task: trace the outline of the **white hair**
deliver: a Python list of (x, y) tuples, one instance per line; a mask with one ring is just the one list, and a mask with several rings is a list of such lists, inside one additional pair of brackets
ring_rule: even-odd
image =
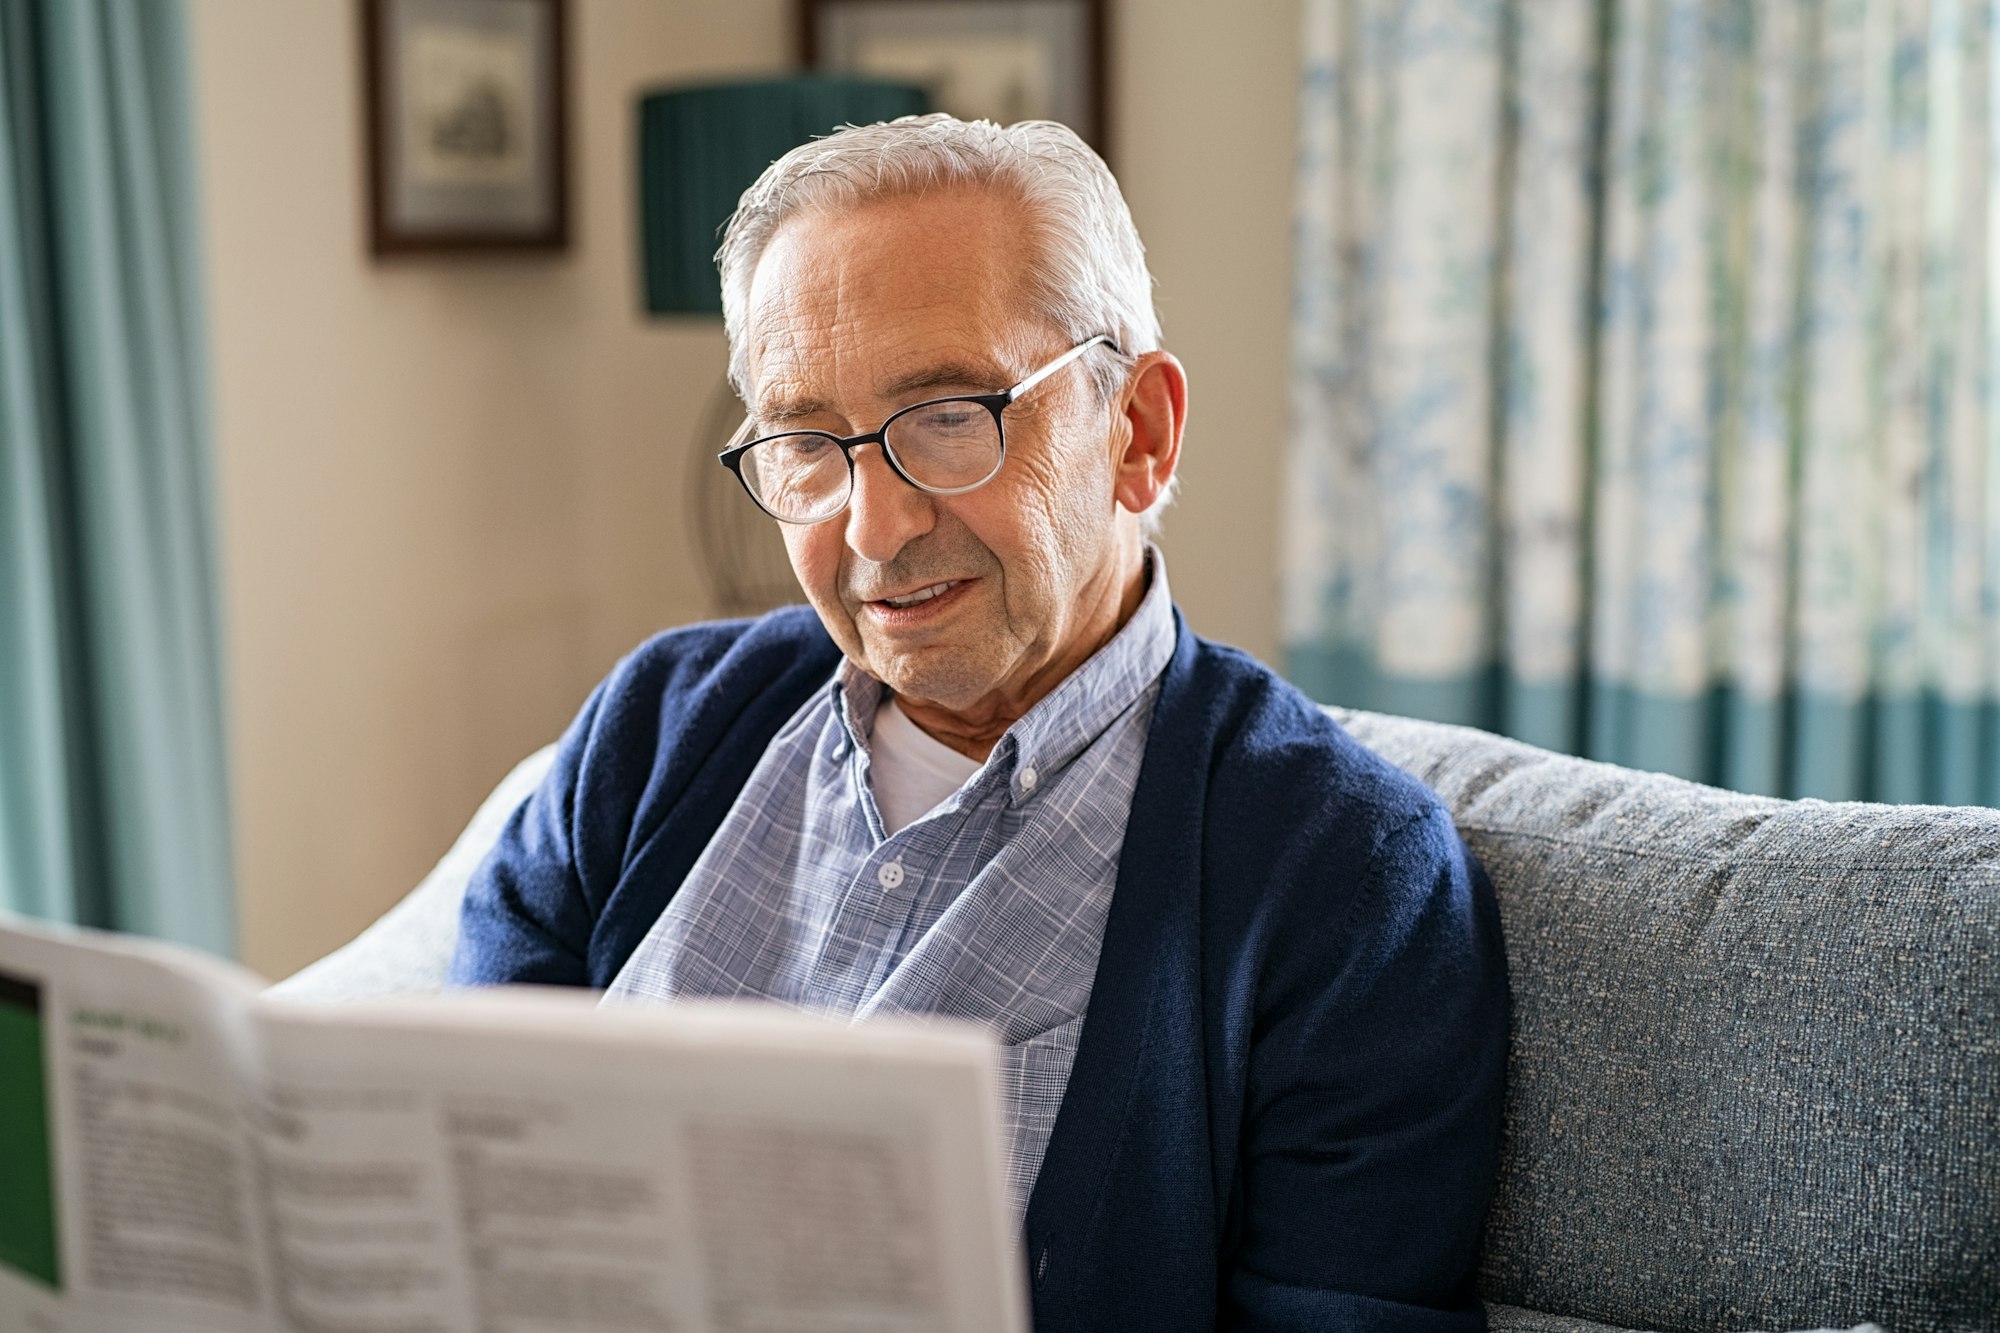
[[(718, 252), (731, 383), (747, 397), (748, 299), (754, 269), (773, 236), (788, 219), (806, 211), (834, 211), (942, 187), (986, 188), (1011, 197), (1022, 206), (1037, 240), (1025, 277), (1030, 302), (1072, 344), (1109, 333), (1117, 349), (1098, 348), (1083, 357), (1100, 396), (1109, 402), (1139, 354), (1159, 349), (1161, 336), (1144, 250), (1123, 195), (1103, 159), (1066, 126), (1050, 121), (1023, 121), (1006, 127), (984, 120), (967, 122), (939, 113), (841, 129), (795, 148), (772, 164), (744, 194), (728, 223)], [(1170, 486), (1144, 516), (1147, 534), (1156, 533), (1159, 513), (1173, 498)]]

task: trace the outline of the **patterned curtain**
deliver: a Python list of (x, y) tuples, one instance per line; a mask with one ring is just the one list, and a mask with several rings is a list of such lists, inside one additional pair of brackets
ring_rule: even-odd
[(1285, 644), (1292, 677), (1320, 699), (1498, 729), (1538, 744), (1750, 791), (1844, 799), (2000, 804), (2000, 416), (1991, 403), (2000, 258), (1993, 0), (1307, 0), (1298, 175)]

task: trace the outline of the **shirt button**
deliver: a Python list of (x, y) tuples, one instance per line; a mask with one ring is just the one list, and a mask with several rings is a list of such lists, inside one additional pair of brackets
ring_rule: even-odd
[(1036, 788), (1038, 781), (1037, 771), (1030, 765), (1022, 769), (1019, 775), (1019, 785), (1024, 792), (1031, 792)]
[(885, 862), (878, 868), (877, 877), (882, 887), (893, 890), (903, 882), (905, 871), (898, 861)]

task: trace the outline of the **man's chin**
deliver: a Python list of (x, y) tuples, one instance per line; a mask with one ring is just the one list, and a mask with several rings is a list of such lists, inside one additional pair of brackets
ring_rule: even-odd
[(945, 646), (929, 650), (908, 651), (879, 655), (872, 654), (864, 669), (888, 686), (899, 697), (949, 712), (965, 712), (992, 694), (995, 687), (993, 672), (962, 659), (961, 653)]

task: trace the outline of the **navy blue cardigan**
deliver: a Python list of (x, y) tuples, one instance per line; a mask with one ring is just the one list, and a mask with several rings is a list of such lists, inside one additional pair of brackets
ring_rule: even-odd
[[(1164, 678), (1135, 794), (1099, 967), (1070, 1081), (1024, 1221), (1037, 1330), (1483, 1330), (1473, 1285), (1481, 1228), (1497, 1164), (1507, 1032), (1504, 960), (1493, 894), (1434, 794), (1354, 741), (1308, 700), (1244, 654), (1195, 638), (1177, 614), (1177, 646)], [(829, 678), (839, 655), (810, 610), (790, 609), (761, 619), (669, 631), (636, 650), (594, 693), (562, 741), (549, 779), (514, 818), (468, 889), (453, 977), (463, 983), (609, 984), (684, 879), (779, 727)]]

